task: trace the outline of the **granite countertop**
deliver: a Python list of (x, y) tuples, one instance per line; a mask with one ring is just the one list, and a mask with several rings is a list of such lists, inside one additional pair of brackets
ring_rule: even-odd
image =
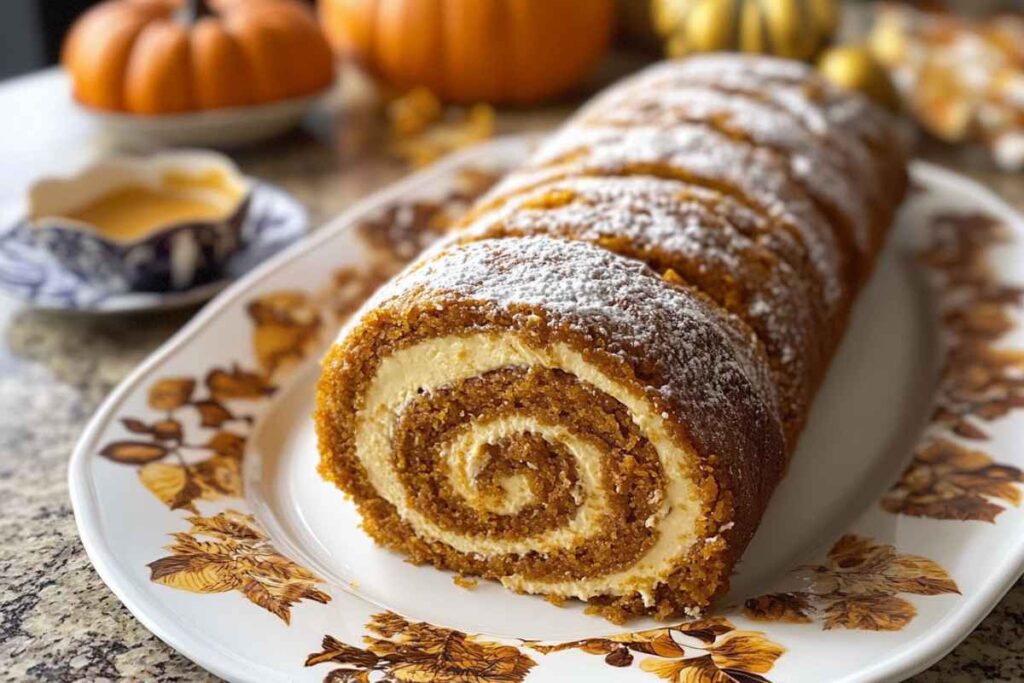
[[(111, 680), (209, 681), (217, 679), (166, 646), (137, 622), (99, 579), (79, 542), (67, 493), (66, 466), (71, 449), (91, 414), (124, 376), (192, 316), (195, 308), (169, 313), (102, 318), (34, 313), (7, 299), (0, 299), (0, 630), (0, 681)], [(244, 171), (284, 186), (305, 203), (318, 223), (405, 172), (401, 166), (368, 153), (376, 134), (370, 117), (348, 107), (343, 117), (327, 107), (307, 127), (267, 146), (235, 155)], [(108, 145), (67, 101), (66, 84), (58, 72), (50, 72), (0, 85), (0, 130), (28, 132), (5, 142), (5, 154), (0, 160), (0, 198), (20, 192), (26, 179), (53, 169), (39, 150), (60, 149), (62, 162), (106, 153)], [(921, 682), (1024, 681), (1024, 584), (1019, 583), (973, 633), (942, 661), (912, 680)], [(965, 159), (940, 149), (926, 151), (924, 156), (976, 177), (1024, 211), (1024, 183), (1019, 176), (998, 173), (979, 159)], [(570, 110), (571, 104), (539, 112), (501, 115), (501, 131), (550, 128)], [(34, 121), (29, 130), (13, 116), (33, 110)]]

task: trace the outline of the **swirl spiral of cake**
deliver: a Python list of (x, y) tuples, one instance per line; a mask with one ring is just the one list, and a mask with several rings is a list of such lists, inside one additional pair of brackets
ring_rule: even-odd
[(451, 236), (382, 288), (344, 328), (324, 360), (315, 411), (323, 476), (354, 498), (370, 536), (417, 562), (498, 580), (513, 591), (584, 600), (607, 617), (696, 615), (727, 588), (731, 571), (751, 538), (793, 451), (819, 384), (842, 334), (854, 296), (869, 274), (906, 187), (906, 166), (899, 137), (887, 117), (858, 96), (838, 92), (802, 65), (770, 58), (719, 55), (657, 65), (605, 91), (472, 208)]

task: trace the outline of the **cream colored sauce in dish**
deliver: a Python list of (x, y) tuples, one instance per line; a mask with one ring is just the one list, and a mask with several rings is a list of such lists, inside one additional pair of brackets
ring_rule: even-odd
[(236, 208), (243, 191), (223, 170), (213, 169), (202, 173), (192, 174), (176, 171), (165, 172), (158, 186), (141, 185), (129, 185), (117, 188), (75, 209), (53, 216), (36, 216), (35, 218), (65, 219), (89, 225), (107, 237), (123, 241), (139, 239), (157, 230), (179, 224), (201, 221), (215, 221), (227, 218)]
[(105, 235), (117, 239), (128, 240), (142, 237), (161, 227), (198, 220), (214, 220), (224, 218), (226, 214), (223, 207), (203, 200), (174, 195), (144, 187), (127, 187), (112, 192), (62, 217), (91, 225)]

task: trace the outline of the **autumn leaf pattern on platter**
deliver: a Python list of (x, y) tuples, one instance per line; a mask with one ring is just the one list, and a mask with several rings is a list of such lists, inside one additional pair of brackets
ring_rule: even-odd
[(322, 578), (279, 554), (256, 524), (252, 516), (229, 509), (209, 517), (193, 516), (188, 518), (190, 530), (172, 534), (174, 541), (165, 548), (172, 554), (150, 563), (151, 580), (166, 586), (195, 593), (218, 593), (237, 591), (255, 604), (274, 614), (286, 623), (290, 623), (291, 607), (304, 599), (324, 604), (330, 601), (330, 596), (317, 588)]
[[(169, 509), (188, 511), (189, 530), (172, 534), (167, 555), (148, 564), (153, 582), (194, 593), (236, 592), (289, 624), (296, 603), (330, 601), (319, 576), (279, 554), (251, 516), (229, 508), (203, 517), (197, 504), (242, 497), (242, 462), (254, 415), (243, 407), (273, 397), (286, 370), (311, 357), (330, 336), (330, 328), (347, 319), (379, 285), (448, 229), (459, 213), (494, 180), (483, 173), (471, 188), (447, 196), (448, 207), (416, 201), (392, 207), (359, 226), (377, 256), (361, 266), (338, 269), (327, 287), (318, 292), (278, 291), (256, 297), (245, 307), (252, 324), (252, 362), (220, 364), (199, 377), (169, 376), (149, 387), (148, 406), (153, 415), (122, 418), (125, 436), (105, 445), (99, 453), (112, 462), (137, 467), (140, 482)], [(1024, 353), (994, 346), (1013, 326), (1012, 310), (1022, 302), (1021, 291), (998, 284), (981, 255), (1000, 238), (998, 227), (989, 217), (971, 214), (938, 216), (934, 240), (921, 261), (944, 278), (944, 300), (956, 302), (943, 310), (942, 325), (951, 338), (932, 426), (947, 430), (951, 438), (931, 436), (916, 450), (913, 461), (881, 503), (888, 512), (941, 519), (993, 520), (1009, 505), (1020, 504), (1021, 469), (995, 462), (986, 452), (959, 443), (987, 441), (987, 424), (1024, 406)], [(933, 561), (851, 533), (838, 540), (822, 564), (797, 568), (804, 589), (767, 594), (745, 601), (744, 615), (756, 621), (820, 624), (823, 629), (900, 630), (912, 621), (917, 611), (907, 597), (960, 593), (950, 575)], [(306, 666), (333, 665), (324, 682), (427, 681), (442, 683), (521, 683), (537, 663), (519, 647), (384, 612), (373, 617), (359, 646), (325, 635), (320, 651), (308, 655)], [(786, 649), (758, 631), (741, 630), (721, 616), (621, 635), (559, 643), (526, 642), (523, 647), (545, 656), (569, 650), (600, 656), (608, 667), (637, 667), (657, 679), (682, 683), (763, 683)]]
[(294, 292), (277, 292), (252, 300), (247, 310), (254, 324), (253, 350), (261, 369), (247, 369), (236, 363), (210, 369), (201, 383), (192, 377), (164, 377), (148, 388), (147, 405), (158, 416), (148, 420), (137, 417), (122, 417), (121, 424), (132, 437), (108, 443), (99, 454), (113, 462), (137, 466), (140, 483), (171, 510), (188, 510), (190, 530), (172, 534), (174, 541), (165, 548), (172, 554), (149, 563), (151, 581), (173, 588), (198, 593), (239, 592), (250, 601), (289, 624), (293, 605), (304, 600), (326, 603), (331, 597), (316, 586), (323, 580), (305, 568), (279, 554), (249, 515), (230, 509), (202, 517), (196, 504), (243, 497), (242, 463), (254, 414), (240, 412), (237, 405), (264, 401), (274, 394), (283, 369), (306, 356), (315, 342), (322, 321), (305, 296)]
[(318, 343), (323, 323), (319, 307), (308, 295), (300, 291), (287, 290), (273, 292), (250, 301), (246, 308), (253, 325), (252, 345), (259, 364), (265, 376), (273, 376), (289, 365), (301, 361), (308, 356)]
[(619, 668), (631, 667), (640, 657), (639, 668), (661, 679), (678, 683), (766, 683), (770, 680), (765, 677), (786, 649), (770, 640), (762, 632), (739, 630), (728, 620), (722, 617), (712, 617), (691, 622), (631, 633), (552, 644), (530, 642), (527, 646), (543, 654), (574, 650), (603, 657), (607, 665)]
[(440, 683), (521, 683), (536, 663), (517, 647), (491, 641), (455, 630), (407, 620), (391, 612), (375, 614), (366, 626), (370, 634), (363, 637), (363, 648), (347, 644), (329, 635), (324, 636), (320, 651), (310, 654), (304, 663), (308, 667), (329, 663), (336, 666), (324, 676), (324, 683), (358, 682), (369, 683), (371, 674), (376, 674), (373, 681)]
[(121, 418), (121, 424), (131, 437), (108, 443), (99, 454), (116, 463), (139, 466), (138, 479), (155, 497), (172, 510), (183, 509), (197, 515), (196, 502), (242, 497), (241, 465), (252, 415), (238, 413), (228, 401), (260, 400), (273, 393), (275, 387), (266, 376), (233, 366), (211, 370), (202, 384), (190, 377), (166, 377), (155, 382), (149, 389), (148, 406), (159, 415), (151, 421), (136, 417)]
[(331, 281), (318, 295), (324, 309), (332, 313), (337, 323), (342, 323), (357, 310), (372, 293), (396, 274), (424, 250), (448, 232), (456, 221), (467, 211), (474, 201), (495, 183), (499, 175), (491, 171), (469, 168), (460, 169), (452, 189), (437, 200), (411, 200), (391, 204), (357, 224), (356, 231), (360, 238), (368, 247), (369, 255), (364, 263), (338, 268), (332, 274)]
[(945, 570), (935, 562), (922, 556), (898, 553), (892, 545), (880, 544), (866, 537), (848, 534), (840, 538), (829, 551), (824, 564), (799, 566), (796, 571), (808, 587), (801, 591), (773, 593), (749, 599), (744, 604), (744, 615), (755, 621), (805, 623), (820, 620), (825, 630), (842, 629), (893, 631), (903, 629), (916, 615), (915, 606), (899, 594), (930, 596), (945, 594), (960, 594), (957, 585)]
[[(913, 459), (881, 503), (883, 509), (892, 513), (943, 520), (968, 520), (992, 522), (1006, 509), (1004, 504), (1019, 505), (1021, 497), (1019, 484), (1024, 482), (1020, 468), (999, 463), (974, 444), (989, 440), (987, 424), (1024, 407), (1024, 351), (998, 347), (999, 342), (1016, 326), (1014, 314), (1024, 298), (1024, 290), (1002, 284), (990, 263), (987, 250), (1004, 240), (1003, 226), (990, 215), (978, 213), (942, 213), (933, 217), (928, 244), (921, 254), (921, 262), (935, 275), (941, 307), (940, 323), (945, 337), (946, 347), (936, 405), (926, 437), (915, 449)], [(973, 442), (970, 448), (959, 442)]]
[(937, 519), (970, 520), (993, 522), (1005, 508), (993, 501), (999, 500), (1017, 506), (1021, 500), (1021, 490), (1017, 485), (1024, 481), (1024, 473), (1017, 467), (997, 463), (983, 451), (968, 448), (950, 439), (937, 439), (921, 446), (915, 452), (913, 460), (901, 476), (899, 482), (886, 494), (881, 503), (883, 509), (893, 513)]
[(490, 188), (499, 178), (501, 174), (482, 169), (465, 168), (460, 171), (454, 188), (445, 195), (441, 201), (415, 200), (386, 206), (377, 214), (361, 222), (357, 227), (360, 236), (375, 251), (395, 262), (404, 264), (411, 260), (440, 237), (447, 233), (458, 220), (463, 217), (474, 201)]

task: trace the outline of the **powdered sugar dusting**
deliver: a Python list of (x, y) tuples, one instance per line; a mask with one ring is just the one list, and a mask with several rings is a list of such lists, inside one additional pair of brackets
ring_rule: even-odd
[(678, 72), (682, 78), (694, 78), (711, 83), (717, 82), (724, 88), (761, 91), (777, 102), (786, 104), (794, 111), (813, 121), (822, 131), (837, 137), (852, 134), (865, 141), (883, 144), (890, 138), (890, 127), (883, 112), (858, 93), (840, 90), (807, 65), (784, 60), (749, 57), (726, 57), (720, 55), (686, 61)]
[[(837, 313), (848, 293), (842, 278), (841, 253), (831, 226), (800, 189), (791, 182), (778, 160), (768, 153), (699, 126), (682, 124), (666, 130), (651, 128), (588, 128), (568, 127), (548, 141), (539, 149), (533, 160), (534, 165), (547, 164), (563, 175), (613, 175), (626, 172), (632, 167), (663, 166), (691, 177), (736, 188), (746, 198), (799, 234), (821, 283), (827, 305)], [(534, 183), (529, 173), (519, 173), (503, 182), (496, 192), (505, 192), (518, 183), (524, 188)]]
[(544, 312), (552, 326), (570, 329), (631, 363), (659, 367), (662, 384), (652, 388), (672, 404), (706, 413), (709, 429), (728, 415), (767, 415), (776, 420), (778, 411), (773, 380), (760, 347), (711, 302), (691, 291), (669, 284), (644, 264), (586, 243), (539, 236), (514, 239), (485, 240), (462, 245), (449, 245), (386, 285), (374, 298), (375, 306), (409, 305), (411, 299), (421, 302), (460, 300), (485, 303), (510, 313), (524, 306)]
[[(466, 233), (484, 232), (499, 223), (510, 232), (530, 232), (553, 231), (562, 226), (581, 238), (591, 240), (622, 236), (636, 242), (658, 247), (667, 251), (694, 252), (709, 249), (708, 255), (715, 259), (730, 259), (727, 250), (710, 244), (706, 233), (716, 229), (731, 233), (729, 238), (742, 238), (723, 218), (705, 207), (727, 199), (716, 192), (670, 180), (639, 176), (618, 178), (592, 177), (568, 178), (550, 183), (518, 196), (504, 205), (499, 211), (486, 214), (475, 224), (466, 229)], [(566, 193), (572, 200), (554, 207), (544, 205), (543, 200), (552, 193)], [(740, 206), (732, 202), (734, 209), (743, 210)]]
[[(734, 56), (704, 57), (653, 67), (598, 97), (535, 154), (531, 161), (492, 190), (446, 240), (436, 245), (371, 298), (338, 337), (377, 362), (385, 353), (438, 335), (426, 358), (446, 353), (445, 364), (465, 360), (451, 336), (500, 335), (516, 353), (491, 359), (490, 365), (552, 363), (590, 378), (598, 387), (614, 382), (646, 395), (651, 412), (642, 419), (693, 445), (693, 473), (731, 494), (730, 524), (704, 534), (713, 545), (727, 539), (737, 552), (750, 537), (809, 409), (810, 400), (844, 325), (862, 259), (873, 258), (874, 216), (886, 217), (903, 184), (894, 182), (901, 154), (887, 150), (893, 132), (864, 100), (839, 93), (805, 66), (790, 61)], [(557, 345), (566, 344), (583, 356), (581, 363)], [(343, 346), (338, 363), (351, 368)]]
[[(575, 125), (618, 126), (654, 125), (665, 128), (683, 122), (706, 122), (758, 145), (770, 148), (785, 156), (793, 175), (818, 200), (844, 215), (854, 229), (855, 242), (862, 253), (870, 253), (872, 240), (871, 220), (867, 208), (870, 199), (878, 197), (878, 189), (866, 168), (851, 169), (849, 163), (829, 145), (830, 139), (812, 134), (792, 113), (740, 94), (725, 92), (704, 86), (681, 85), (668, 90), (631, 89), (608, 99)], [(852, 183), (853, 177), (866, 178), (866, 182)]]
[(570, 178), (552, 182), (516, 197), (497, 210), (485, 214), (458, 236), (464, 241), (496, 236), (516, 236), (544, 234), (588, 241), (664, 268), (675, 268), (683, 278), (747, 321), (764, 343), (781, 389), (782, 402), (803, 411), (810, 398), (807, 388), (815, 383), (812, 369), (828, 335), (814, 311), (813, 296), (799, 274), (764, 246), (768, 233), (744, 233), (732, 225), (745, 223), (734, 216), (747, 210), (717, 192), (674, 181), (642, 177), (617, 178)]
[(864, 98), (838, 89), (806, 65), (779, 59), (738, 55), (704, 55), (692, 57), (686, 60), (660, 63), (641, 71), (598, 96), (581, 111), (581, 115), (603, 106), (608, 99), (620, 97), (625, 93), (666, 92), (685, 86), (700, 86), (738, 94), (761, 101), (794, 116), (802, 126), (816, 135), (828, 138), (831, 146), (851, 162), (858, 176), (871, 167), (871, 148), (886, 152), (900, 145), (892, 130), (892, 122), (887, 115)]

